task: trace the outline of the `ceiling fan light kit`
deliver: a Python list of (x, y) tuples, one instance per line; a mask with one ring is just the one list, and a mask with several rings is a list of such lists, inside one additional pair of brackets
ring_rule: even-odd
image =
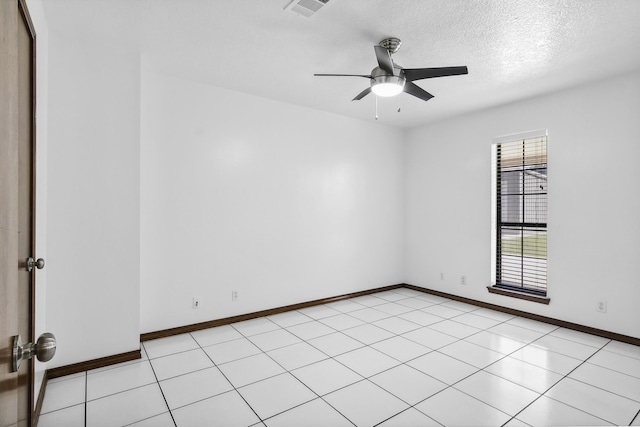
[(384, 81), (372, 82), (371, 88), (374, 94), (381, 97), (391, 97), (395, 96), (399, 94), (403, 91), (404, 84), (404, 80), (400, 81)]
[(406, 80), (404, 74), (400, 68), (396, 66), (394, 69), (394, 74), (390, 74), (379, 67), (377, 67), (372, 71), (371, 88), (374, 94), (383, 97), (389, 97), (397, 95), (403, 91)]
[(412, 82), (416, 80), (439, 77), (468, 74), (467, 66), (428, 68), (405, 69), (393, 62), (391, 55), (397, 52), (402, 43), (399, 38), (391, 37), (382, 40), (374, 48), (378, 64), (372, 71), (370, 75), (336, 74), (313, 74), (317, 76), (343, 76), (362, 77), (370, 79), (370, 86), (354, 97), (352, 101), (360, 100), (372, 91), (376, 96), (387, 97), (392, 97), (404, 92), (416, 97), (424, 101), (430, 100), (434, 96)]

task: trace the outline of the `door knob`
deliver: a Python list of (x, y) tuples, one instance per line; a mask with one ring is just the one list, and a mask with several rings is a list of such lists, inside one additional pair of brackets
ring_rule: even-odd
[(13, 337), (12, 366), (12, 372), (17, 372), (19, 369), (23, 360), (29, 360), (35, 355), (39, 361), (46, 362), (52, 359), (56, 352), (57, 345), (55, 336), (50, 333), (43, 333), (38, 339), (36, 343), (23, 344), (19, 335)]
[(40, 258), (37, 260), (35, 260), (31, 257), (30, 257), (26, 259), (26, 271), (31, 272), (34, 266), (38, 269), (43, 269), (45, 265), (45, 263), (44, 259)]

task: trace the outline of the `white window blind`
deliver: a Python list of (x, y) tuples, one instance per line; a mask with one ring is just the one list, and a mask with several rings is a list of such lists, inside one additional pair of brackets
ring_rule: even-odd
[(505, 142), (501, 142), (493, 144), (493, 201), (494, 205), (492, 246), (493, 250), (492, 264), (493, 286), (546, 295), (547, 283), (547, 193), (548, 189), (547, 172), (547, 136), (532, 136)]

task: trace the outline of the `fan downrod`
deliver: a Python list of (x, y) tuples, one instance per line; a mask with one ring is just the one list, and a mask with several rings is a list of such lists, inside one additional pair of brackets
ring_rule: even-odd
[(380, 41), (379, 44), (381, 46), (388, 50), (390, 54), (395, 54), (399, 49), (402, 43), (400, 39), (393, 37), (389, 37), (391, 38), (386, 38)]

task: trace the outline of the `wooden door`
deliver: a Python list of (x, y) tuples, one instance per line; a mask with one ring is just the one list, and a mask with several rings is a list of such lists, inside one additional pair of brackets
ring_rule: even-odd
[(0, 247), (0, 426), (30, 426), (33, 410), (33, 360), (24, 361), (18, 372), (12, 372), (12, 339), (14, 335), (20, 335), (24, 344), (33, 341), (34, 273), (26, 270), (26, 258), (33, 256), (34, 238), (34, 59), (35, 40), (33, 29), (23, 0), (0, 0)]

